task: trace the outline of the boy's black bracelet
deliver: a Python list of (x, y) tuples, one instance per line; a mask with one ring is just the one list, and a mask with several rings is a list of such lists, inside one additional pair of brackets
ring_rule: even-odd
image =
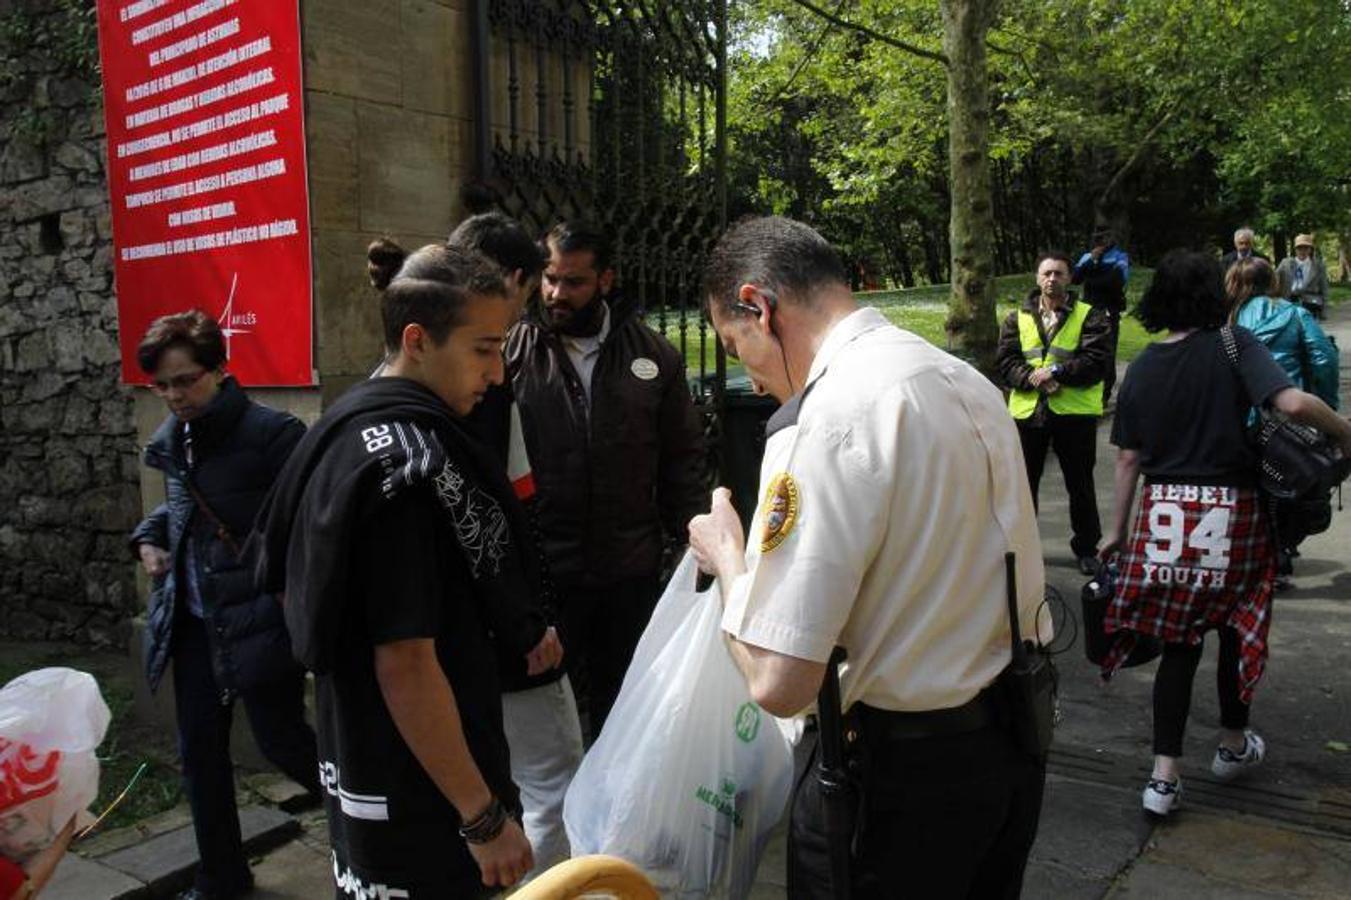
[(467, 842), (473, 844), (484, 844), (490, 842), (499, 836), (505, 825), (508, 817), (507, 811), (496, 797), (493, 797), (487, 808), (471, 821), (463, 824), (459, 830), (460, 836)]

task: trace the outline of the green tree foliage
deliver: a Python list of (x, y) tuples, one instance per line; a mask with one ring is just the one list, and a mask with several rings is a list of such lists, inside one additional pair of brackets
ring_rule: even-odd
[[(1082, 247), (1095, 224), (1111, 224), (1135, 257), (1148, 260), (1174, 245), (1225, 247), (1234, 226), (1249, 221), (1282, 249), (1284, 237), (1299, 231), (1351, 232), (1351, 5), (1341, 0), (1004, 0), (988, 37), (995, 256), (999, 271), (1025, 271), (1040, 246)], [(850, 255), (896, 285), (948, 280), (949, 177), (945, 70), (931, 55), (942, 52), (940, 4), (931, 0), (756, 0), (734, 5), (728, 98), (733, 210), (777, 211), (813, 221)]]

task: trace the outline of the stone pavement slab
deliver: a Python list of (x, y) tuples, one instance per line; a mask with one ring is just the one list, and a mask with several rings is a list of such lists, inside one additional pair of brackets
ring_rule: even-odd
[[(1291, 829), (1255, 817), (1204, 813), (1182, 809), (1175, 819), (1157, 829), (1153, 841), (1140, 861), (1156, 867), (1193, 872), (1206, 883), (1231, 886), (1255, 892), (1255, 896), (1274, 895), (1311, 898), (1344, 898), (1351, 894), (1351, 841), (1313, 832)], [(1123, 882), (1127, 886), (1134, 886), (1137, 873), (1133, 870)]]
[(1031, 859), (1025, 874), (1022, 895), (1027, 900), (1098, 900), (1103, 897), (1106, 886), (1102, 880), (1064, 869), (1057, 864)]
[[(191, 825), (165, 832), (142, 843), (101, 857), (97, 862), (127, 875), (150, 888), (155, 895), (162, 895), (187, 886), (199, 858)], [(272, 809), (254, 805), (239, 809), (240, 825), (246, 852), (259, 853), (280, 845), (299, 833), (299, 824), (289, 816)]]
[(1268, 900), (1291, 897), (1289, 893), (1261, 891), (1226, 881), (1220, 882), (1214, 881), (1188, 867), (1142, 860), (1131, 872), (1130, 876), (1106, 896), (1112, 900)]
[(316, 808), (320, 802), (311, 796), (306, 789), (283, 775), (270, 771), (265, 771), (244, 776), (242, 780), (246, 788), (256, 794), (267, 804), (287, 813), (294, 814)]
[(178, 806), (142, 820), (133, 825), (102, 832), (96, 831), (89, 837), (75, 843), (76, 850), (80, 855), (90, 858), (100, 858), (131, 846), (139, 844), (156, 836), (191, 824), (192, 818), (188, 805), (184, 802)]
[(1152, 824), (1141, 815), (1137, 794), (1121, 788), (1092, 783), (1048, 774), (1038, 835), (1031, 854), (1024, 893), (1029, 897), (1102, 897), (1117, 875), (1132, 863), (1150, 837)]
[(149, 896), (146, 885), (126, 874), (94, 860), (89, 860), (74, 854), (67, 854), (60, 864), (51, 880), (41, 894), (42, 900), (127, 900)]
[(255, 889), (249, 900), (289, 900), (293, 898), (318, 898), (331, 897), (333, 892), (333, 877), (329, 854), (300, 841), (291, 841), (282, 847), (269, 853), (252, 867), (255, 878)]

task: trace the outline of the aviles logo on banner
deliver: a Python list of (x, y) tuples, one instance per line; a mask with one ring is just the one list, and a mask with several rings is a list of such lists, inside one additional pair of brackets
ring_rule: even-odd
[(135, 348), (146, 327), (157, 316), (197, 308), (218, 319), (227, 340), (230, 370), (246, 385), (307, 385), (313, 383), (311, 273), (298, 7), (294, 0), (97, 0), (108, 144), (108, 177), (113, 226), (123, 381), (145, 382), (135, 363)]

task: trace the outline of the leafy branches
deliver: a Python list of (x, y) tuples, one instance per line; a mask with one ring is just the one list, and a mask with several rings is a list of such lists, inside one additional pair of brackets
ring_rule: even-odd
[(51, 4), (15, 3), (0, 18), (0, 100), (17, 103), (20, 107), (14, 116), (13, 136), (37, 144), (49, 139), (58, 125), (46, 97), (38, 95), (39, 86), (56, 80), (84, 84), (86, 91), (98, 91), (99, 67), (96, 8), (92, 0), (55, 0)]
[[(998, 17), (986, 38), (997, 257), (1005, 270), (1026, 266), (1039, 246), (1085, 241), (1095, 218), (1112, 222), (1137, 256), (1149, 257), (1178, 244), (1223, 243), (1235, 224), (1246, 220), (1271, 233), (1351, 228), (1351, 24), (1351, 6), (1338, 0), (1001, 0)], [(731, 64), (729, 85), (732, 191), (744, 209), (770, 209), (810, 218), (854, 257), (874, 260), (895, 283), (928, 278), (946, 280), (949, 174), (945, 69), (933, 55), (944, 30), (934, 0), (754, 0), (734, 6), (739, 53)]]
[(939, 51), (934, 51), (880, 32), (864, 24), (845, 20), (836, 13), (830, 13), (808, 0), (792, 0), (797, 4), (818, 16), (840, 27), (855, 31), (871, 39), (919, 57), (929, 59), (945, 66), (950, 65), (946, 55)]

